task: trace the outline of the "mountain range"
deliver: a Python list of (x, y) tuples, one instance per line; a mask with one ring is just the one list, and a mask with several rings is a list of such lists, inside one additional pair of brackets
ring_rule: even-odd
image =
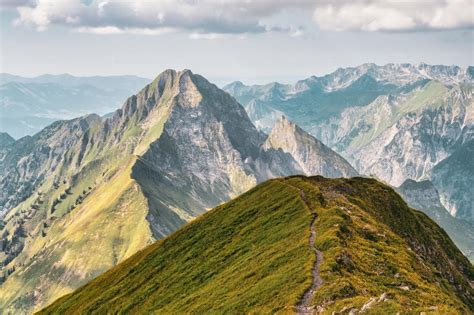
[[(324, 310), (345, 313), (410, 310), (414, 312), (466, 312), (473, 309), (472, 266), (435, 222), (445, 229), (464, 254), (472, 260), (472, 151), (473, 109), (471, 68), (403, 64), (382, 66), (370, 64), (340, 70), (323, 77), (312, 77), (292, 85), (247, 86), (235, 82), (222, 90), (191, 70), (166, 70), (126, 100), (122, 107), (105, 116), (90, 114), (69, 120), (55, 121), (37, 133), (16, 140), (7, 133), (0, 133), (0, 260), (1, 264), (0, 309), (9, 314), (35, 312), (84, 285), (80, 290), (55, 302), (45, 313), (84, 312), (151, 311), (160, 310), (199, 312), (209, 308), (230, 312), (260, 312)], [(64, 78), (62, 87), (75, 88), (81, 80)], [(394, 186), (405, 202), (388, 186), (359, 175), (371, 176)], [(102, 80), (87, 78), (101, 89), (112, 91)], [(241, 283), (257, 283), (254, 291)], [(54, 81), (30, 84), (58, 84)], [(408, 207), (406, 203), (431, 217)]]
[(166, 236), (207, 210), (244, 192), (266, 179), (288, 175), (317, 173), (327, 177), (354, 176), (358, 174), (347, 161), (282, 116), (268, 136), (254, 127), (242, 106), (229, 95), (202, 77), (187, 70), (179, 72), (167, 70), (139, 92), (131, 97), (111, 117), (104, 119), (94, 114), (67, 121), (57, 121), (33, 136), (27, 136), (2, 147), (0, 159), (0, 181), (2, 188), (0, 203), (2, 207), (4, 243), (2, 247), (4, 282), (0, 288), (0, 301), (2, 308), (10, 312), (29, 312), (44, 306), (102, 273), (152, 242)]
[(56, 120), (69, 119), (92, 113), (103, 115), (115, 111), (128, 96), (135, 93), (152, 80), (134, 76), (108, 76), (76, 77), (68, 74), (58, 75), (43, 75), (32, 78), (27, 78), (4, 73), (0, 73), (0, 132), (7, 132), (16, 139), (36, 133)]
[(348, 160), (360, 174), (375, 177), (395, 187), (402, 185), (406, 180), (431, 181), (438, 193), (441, 205), (453, 216), (462, 220), (474, 222), (474, 198), (472, 144), (474, 133), (473, 66), (466, 69), (455, 66), (441, 66), (421, 64), (390, 64), (383, 66), (365, 64), (358, 67), (341, 69), (322, 77), (311, 77), (292, 85), (274, 84), (247, 86), (238, 81), (223, 88), (244, 105), (250, 117), (261, 130), (268, 130), (279, 115), (284, 115)]

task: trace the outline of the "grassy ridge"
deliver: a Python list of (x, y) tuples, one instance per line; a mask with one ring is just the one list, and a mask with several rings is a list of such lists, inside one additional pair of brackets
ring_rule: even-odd
[[(468, 313), (473, 307), (473, 291), (466, 282), (474, 278), (473, 268), (452, 243), (443, 231), (424, 215), (407, 207), (401, 198), (390, 188), (370, 179), (335, 179), (292, 177), (283, 179), (272, 180), (260, 185), (236, 199), (216, 208), (168, 237), (148, 247), (71, 294), (60, 299), (44, 310), (40, 314), (125, 313), (165, 313), (242, 312), (261, 313), (290, 312), (311, 283), (311, 270), (316, 259), (308, 247), (309, 229), (312, 210), (317, 213), (315, 246), (325, 255), (320, 269), (323, 285), (315, 294), (313, 303), (323, 308), (328, 313), (353, 308), (361, 309), (371, 298), (380, 298), (384, 293), (387, 300), (373, 302), (368, 313), (407, 312), (415, 313), (436, 311), (445, 314)], [(301, 198), (302, 190), (312, 209), (307, 208)]]
[[(314, 260), (308, 248), (310, 213), (300, 198), (298, 189), (273, 182), (268, 182), (223, 206), (219, 207), (165, 239), (157, 242), (79, 290), (77, 294), (67, 296), (59, 300), (49, 312), (60, 313), (65, 312), (86, 313), (121, 312), (146, 313), (159, 309), (162, 313), (191, 312), (204, 312), (211, 309), (217, 312), (253, 311), (260, 312), (273, 312), (292, 307), (310, 282), (310, 270)], [(278, 202), (274, 201), (273, 196), (279, 196)]]

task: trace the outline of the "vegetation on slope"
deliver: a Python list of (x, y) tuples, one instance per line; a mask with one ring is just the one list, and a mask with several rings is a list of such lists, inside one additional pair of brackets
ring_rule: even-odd
[(474, 309), (474, 291), (468, 282), (474, 280), (474, 268), (454, 245), (444, 232), (425, 215), (409, 208), (392, 189), (371, 179), (325, 179), (321, 177), (308, 178), (299, 176), (265, 182), (236, 199), (216, 208), (168, 237), (148, 247), (71, 294), (60, 299), (44, 310), (40, 314), (87, 313), (201, 313), (211, 310), (217, 312), (250, 312), (255, 313), (291, 312), (312, 282), (312, 271), (316, 258), (308, 246), (313, 211), (317, 214), (315, 247), (323, 253), (324, 259), (320, 267), (320, 275), (323, 281), (313, 298), (314, 307), (330, 314), (335, 311), (365, 308), (369, 313), (410, 312), (468, 313)]
[[(93, 311), (98, 313), (119, 311), (147, 313), (156, 310), (167, 313), (182, 311), (202, 313), (211, 308), (216, 312), (249, 311), (274, 312), (292, 306), (297, 302), (299, 295), (310, 283), (309, 275), (314, 258), (308, 250), (310, 213), (301, 199), (295, 197), (299, 193), (296, 188), (269, 181), (239, 198), (211, 211), (166, 239), (157, 242), (79, 290), (78, 293), (61, 300), (65, 304), (56, 304), (55, 313), (70, 312), (85, 313)], [(277, 202), (272, 196), (279, 196)]]
[[(34, 148), (25, 148), (27, 153), (46, 144), (58, 151), (56, 138), (68, 139), (75, 125), (83, 126), (86, 119), (92, 121), (79, 140), (65, 147), (57, 165), (35, 162), (51, 172), (39, 175), (37, 181), (40, 185), (34, 189), (30, 197), (8, 213), (0, 230), (4, 234), (21, 229), (26, 232), (15, 237), (15, 242), (8, 242), (8, 253), (2, 245), (2, 250), (10, 256), (0, 257), (4, 265), (0, 290), (0, 310), (13, 313), (29, 313), (48, 304), (97, 276), (149, 244), (154, 238), (147, 219), (149, 208), (148, 202), (136, 180), (132, 178), (132, 167), (137, 161), (136, 155), (141, 154), (161, 133), (173, 100), (167, 95), (149, 94), (147, 85), (137, 96), (130, 97), (121, 109), (104, 122), (97, 117), (87, 117), (53, 124), (33, 137), (35, 141), (26, 143)], [(156, 99), (156, 104), (151, 102), (137, 106), (137, 98)], [(178, 229), (182, 222), (171, 227)], [(90, 255), (84, 255), (84, 251), (89, 251)], [(142, 108), (146, 105), (153, 108)]]

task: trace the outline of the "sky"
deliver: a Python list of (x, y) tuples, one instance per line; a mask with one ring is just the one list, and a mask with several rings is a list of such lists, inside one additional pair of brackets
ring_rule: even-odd
[(329, 73), (340, 67), (356, 66), (368, 62), (379, 64), (402, 63), (454, 64), (464, 67), (474, 64), (474, 1), (469, 0), (263, 0), (9, 0), (0, 0), (0, 71), (25, 76), (67, 73), (75, 75), (113, 75), (130, 74), (153, 78), (166, 68), (188, 69), (205, 76), (217, 84), (240, 80), (246, 83), (263, 83), (271, 81), (292, 82), (309, 76)]

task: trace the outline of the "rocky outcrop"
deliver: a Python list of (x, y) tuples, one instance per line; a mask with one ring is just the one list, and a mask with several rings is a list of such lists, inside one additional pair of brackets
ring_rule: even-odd
[(436, 165), (431, 172), (431, 177), (433, 182), (440, 191), (440, 199), (445, 208), (454, 216), (458, 218), (474, 222), (474, 140), (470, 140), (463, 144), (450, 156)]

